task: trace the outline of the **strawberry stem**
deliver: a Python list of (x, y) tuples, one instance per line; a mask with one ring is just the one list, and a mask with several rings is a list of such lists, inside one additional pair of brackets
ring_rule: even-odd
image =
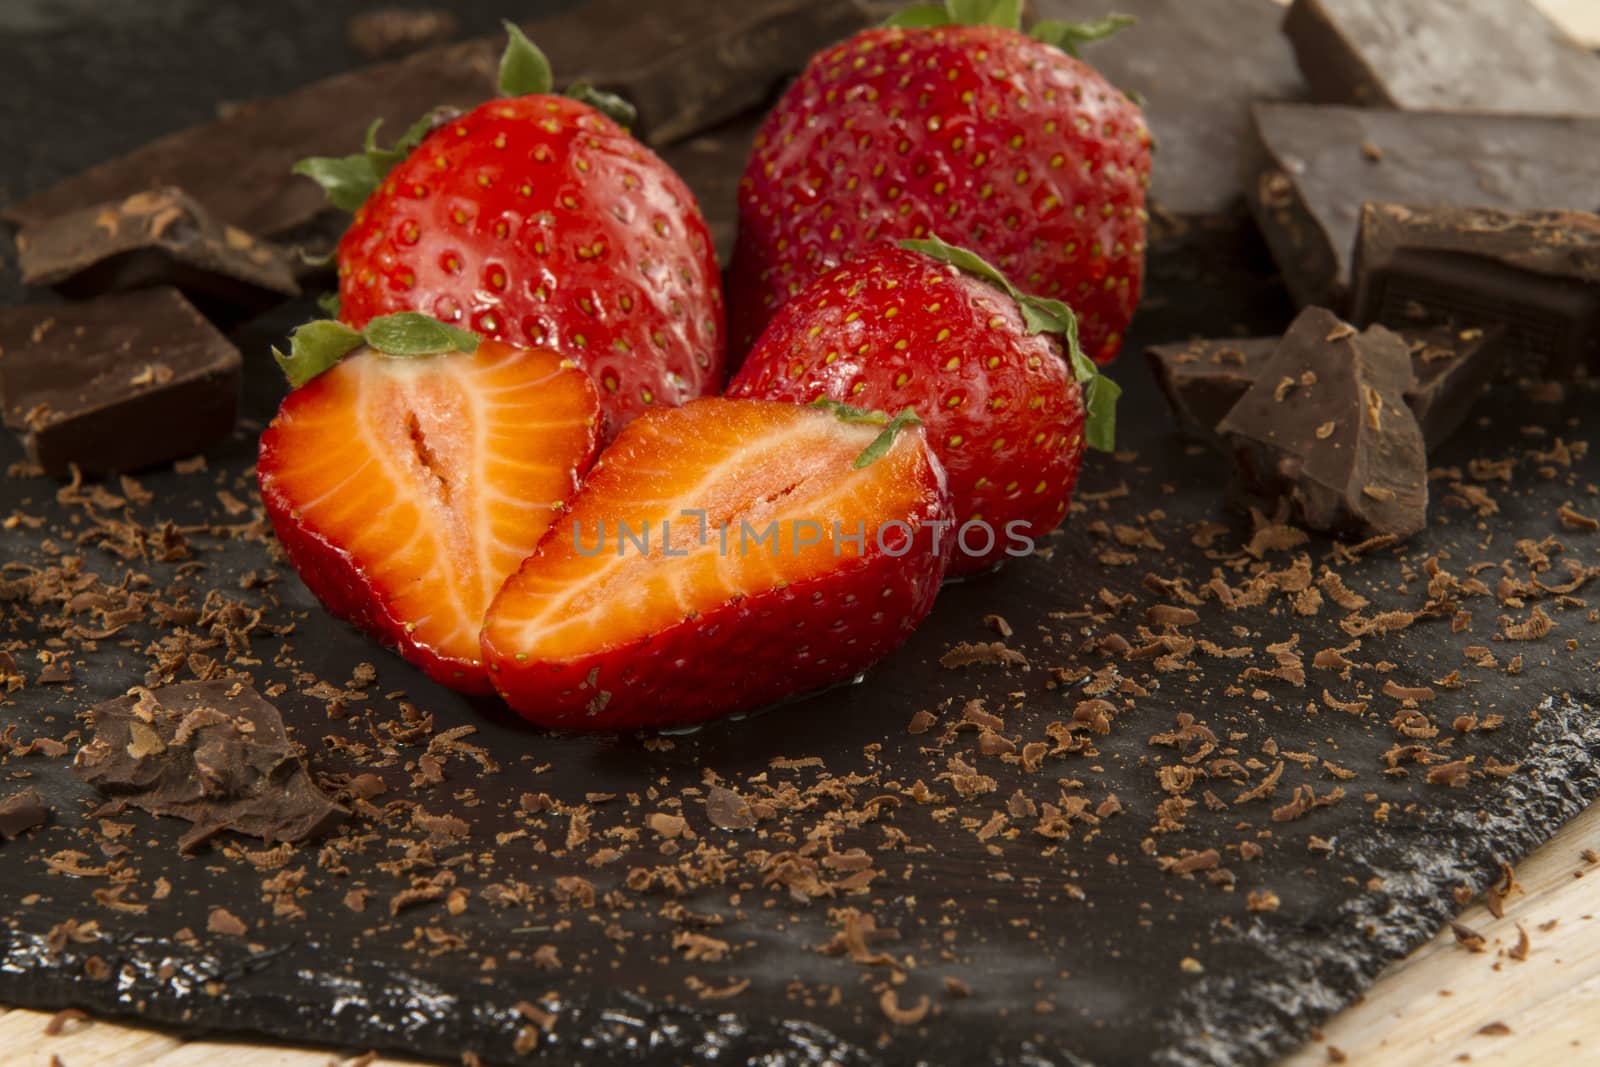
[(852, 465), (853, 469), (860, 470), (871, 465), (890, 451), (900, 431), (909, 426), (921, 426), (922, 422), (910, 407), (906, 407), (888, 421), (881, 433), (858, 454)]
[(469, 353), (476, 351), (478, 340), (475, 335), (420, 313), (402, 312), (373, 318), (362, 331), (333, 320), (317, 320), (303, 324), (291, 332), (289, 354), (273, 348), (273, 356), (293, 388), (298, 388), (330, 369), (347, 355), (364, 344), (383, 355), (400, 358), (426, 356), (458, 351)]
[[(941, 3), (918, 4), (901, 10), (882, 23), (885, 27), (922, 28), (945, 26), (995, 26), (1020, 31), (1022, 27), (1022, 5), (1020, 0), (945, 0)], [(1037, 21), (1029, 35), (1077, 58), (1080, 46), (1103, 40), (1136, 23), (1135, 17), (1121, 14), (1110, 14), (1079, 23), (1052, 19)]]
[(509, 39), (500, 62), (498, 80), (499, 92), (504, 96), (543, 95), (551, 92), (554, 84), (553, 72), (548, 58), (523, 32), (517, 25), (509, 20), (502, 20)]
[(1017, 304), (1030, 334), (1049, 333), (1059, 335), (1075, 379), (1083, 389), (1085, 414), (1085, 439), (1090, 447), (1107, 452), (1114, 451), (1116, 406), (1122, 389), (1115, 382), (1101, 373), (1097, 365), (1083, 352), (1079, 340), (1077, 318), (1071, 308), (1062, 301), (1029, 295), (1019, 291), (1004, 274), (977, 254), (934, 237), (924, 240), (901, 240), (900, 246), (953, 266), (1008, 294)]

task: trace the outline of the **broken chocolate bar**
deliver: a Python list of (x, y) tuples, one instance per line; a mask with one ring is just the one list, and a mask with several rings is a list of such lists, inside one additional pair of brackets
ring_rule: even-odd
[(242, 365), (239, 351), (174, 288), (157, 288), (101, 297), (86, 302), (0, 309), (0, 408), (5, 424), (21, 434), (31, 459), (51, 475), (65, 476), (73, 464), (89, 476), (125, 471), (197, 453), (233, 429)]
[(1600, 114), (1600, 61), (1534, 6), (1520, 0), (1295, 0), (1282, 25), (1315, 98), (1323, 103), (1411, 110), (1449, 110), (1535, 114)]
[(1504, 328), (1514, 373), (1563, 381), (1585, 372), (1600, 372), (1600, 216), (1579, 212), (1552, 211), (1508, 212), (1475, 207), (1411, 208), (1396, 204), (1368, 204), (1362, 213), (1355, 259), (1355, 321), (1402, 325), (1423, 319)]
[(191, 197), (178, 188), (166, 187), (69, 213), (25, 227), (17, 237), (20, 267), (25, 284), (54, 287), (66, 295), (80, 298), (104, 293), (163, 285), (175, 285), (214, 317), (229, 320), (246, 317), (301, 292), (286, 252), (233, 226), (213, 220)]
[(352, 14), (347, 23), (347, 37), (352, 47), (367, 58), (376, 60), (408, 54), (424, 47), (449, 41), (456, 33), (460, 21), (453, 12), (444, 8), (426, 9), (384, 8)]
[(73, 773), (113, 801), (113, 806), (130, 805), (154, 814), (180, 817), (194, 824), (179, 841), (180, 851), (190, 852), (222, 832), (233, 831), (271, 843), (305, 841), (330, 831), (349, 814), (323, 794), (310, 777), (296, 747), (288, 740), (279, 711), (260, 697), (243, 678), (177, 684), (152, 691), (140, 688), (88, 710), (95, 737), (76, 754)]
[[(491, 98), (503, 37), (430, 47), (405, 58), (327, 78), (289, 94), (245, 105), (225, 118), (169, 135), (4, 208), (0, 216), (23, 226), (169, 184), (186, 189), (215, 219), (266, 238), (281, 238), (311, 226), (328, 208), (317, 183), (290, 173), (295, 162), (310, 155), (341, 155), (356, 150), (373, 118), (386, 118), (385, 134), (393, 136), (434, 107), (470, 108)], [(713, 1), (641, 6), (632, 0), (603, 0), (523, 26), (553, 61), (559, 83), (582, 79), (628, 97), (639, 110), (641, 137), (658, 145), (733, 116), (762, 102), (778, 80), (814, 51), (865, 25), (865, 15), (849, 0), (763, 0), (736, 6)]]
[[(1504, 362), (1504, 330), (1441, 325), (1395, 329), (1412, 356), (1413, 379), (1404, 396), (1421, 428), (1427, 448), (1430, 452), (1458, 430), (1487, 385), (1494, 379)], [(1144, 352), (1158, 383), (1183, 428), (1211, 444), (1223, 444), (1215, 431), (1224, 417), (1262, 375), (1281, 341), (1274, 336), (1159, 345)]]
[(1147, 361), (1166, 399), (1184, 427), (1206, 438), (1215, 438), (1216, 427), (1259, 377), (1262, 369), (1271, 358), (1279, 342), (1277, 336), (1241, 339), (1209, 340), (1154, 346), (1145, 350)]
[(1488, 386), (1496, 379), (1505, 362), (1505, 330), (1500, 327), (1460, 327), (1446, 324), (1428, 328), (1396, 330), (1412, 356), (1413, 380), (1404, 397), (1420, 426), (1429, 452), (1456, 433)]
[(1379, 325), (1360, 332), (1323, 308), (1308, 308), (1296, 318), (1260, 377), (1217, 427), (1234, 452), (1243, 486), (1250, 494), (1287, 499), (1305, 527), (1356, 538), (1390, 534), (1405, 537), (1420, 531), (1426, 523), (1427, 467), (1423, 434), (1403, 397), (1413, 378), (1409, 348), (1398, 336)]
[(1140, 95), (1158, 149), (1153, 158), (1151, 210), (1157, 225), (1169, 216), (1218, 216), (1242, 208), (1243, 182), (1239, 160), (1253, 140), (1249, 108), (1252, 101), (1302, 99), (1304, 89), (1288, 45), (1278, 31), (1283, 9), (1270, 0), (1126, 0), (1109, 6), (1102, 0), (1037, 0), (1030, 6), (1037, 18), (1079, 21), (1103, 16), (1109, 8), (1138, 18), (1138, 26), (1085, 48), (1085, 59), (1120, 89)]
[(0, 840), (12, 840), (46, 823), (50, 819), (51, 811), (36, 788), (29, 787), (0, 800)]
[(1252, 210), (1290, 290), (1298, 302), (1343, 309), (1351, 277), (1350, 264), (1364, 202), (1457, 204), (1515, 210), (1593, 210), (1597, 204), (1593, 160), (1600, 159), (1600, 119), (1406, 112), (1263, 103), (1254, 109), (1255, 124), (1267, 157), (1249, 189)]

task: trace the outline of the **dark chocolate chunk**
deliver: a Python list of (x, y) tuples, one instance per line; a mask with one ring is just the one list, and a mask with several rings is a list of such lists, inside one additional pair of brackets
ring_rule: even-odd
[(181, 851), (189, 852), (219, 834), (230, 830), (271, 843), (304, 841), (328, 832), (349, 814), (323, 794), (310, 777), (296, 747), (288, 740), (280, 713), (241, 678), (182, 683), (154, 690), (142, 690), (96, 705), (88, 711), (95, 736), (76, 755), (73, 773), (108, 797), (155, 814), (179, 817), (195, 824), (179, 841)]
[[(1431, 451), (1455, 433), (1504, 362), (1504, 330), (1440, 325), (1395, 329), (1412, 356), (1413, 379), (1404, 396), (1422, 430), (1427, 449)], [(1262, 375), (1281, 341), (1275, 336), (1235, 339), (1203, 340), (1150, 347), (1144, 352), (1156, 379), (1182, 427), (1201, 439), (1221, 445), (1215, 430), (1224, 417)]]
[[(382, 116), (391, 137), (435, 106), (470, 108), (492, 97), (503, 37), (431, 47), (408, 57), (317, 81), (292, 93), (248, 104), (219, 120), (168, 135), (2, 209), (0, 216), (22, 226), (168, 184), (186, 189), (215, 219), (275, 239), (310, 226), (328, 207), (317, 184), (290, 171), (306, 155), (342, 155), (356, 150), (373, 118)], [(815, 50), (863, 26), (866, 16), (849, 0), (762, 0), (738, 6), (715, 2), (641, 6), (632, 0), (598, 0), (557, 16), (524, 24), (527, 32), (552, 59), (559, 82), (586, 80), (629, 97), (639, 110), (641, 136), (658, 145), (733, 116), (761, 102), (780, 79)]]
[(1145, 356), (1165, 397), (1183, 426), (1204, 438), (1215, 439), (1217, 426), (1260, 376), (1262, 369), (1270, 360), (1279, 342), (1277, 336), (1239, 339), (1205, 340), (1155, 346), (1145, 349)]
[(1289, 47), (1278, 31), (1283, 9), (1269, 0), (1126, 0), (1109, 6), (1101, 0), (1037, 0), (1030, 7), (1039, 18), (1078, 21), (1102, 16), (1110, 9), (1136, 16), (1139, 24), (1109, 39), (1086, 47), (1084, 57), (1118, 87), (1141, 96), (1156, 144), (1150, 193), (1152, 214), (1158, 227), (1167, 215), (1185, 217), (1223, 214), (1241, 208), (1244, 189), (1240, 160), (1253, 141), (1248, 106), (1257, 100), (1295, 100), (1305, 93)]
[(408, 54), (424, 47), (449, 41), (457, 31), (460, 22), (451, 10), (440, 8), (419, 9), (397, 8), (383, 8), (352, 14), (347, 22), (347, 36), (352, 47), (366, 58), (375, 60)]
[(233, 429), (242, 365), (239, 351), (174, 288), (157, 288), (101, 297), (86, 302), (0, 309), (0, 404), (5, 424), (20, 433), (32, 459), (51, 475), (63, 476), (73, 464), (90, 476), (125, 471), (197, 453)]
[(1350, 264), (1364, 202), (1457, 204), (1515, 210), (1594, 210), (1598, 199), (1593, 160), (1600, 159), (1600, 119), (1406, 112), (1263, 103), (1254, 109), (1256, 127), (1267, 156), (1250, 189), (1251, 207), (1292, 294), (1301, 303), (1343, 308), (1351, 277)]
[(1456, 432), (1504, 365), (1506, 331), (1500, 327), (1462, 327), (1445, 324), (1429, 328), (1396, 330), (1408, 347), (1412, 358), (1413, 380), (1404, 397), (1421, 427), (1427, 449), (1432, 451)]
[(1564, 381), (1584, 372), (1600, 372), (1600, 217), (1582, 212), (1547, 211), (1509, 212), (1478, 208), (1412, 208), (1394, 204), (1368, 204), (1363, 211), (1355, 259), (1355, 321), (1401, 325), (1421, 318), (1484, 326), (1504, 326), (1513, 372)]
[(52, 811), (35, 788), (29, 787), (0, 800), (0, 839), (11, 840), (48, 822)]
[(1308, 308), (1297, 317), (1258, 379), (1217, 428), (1234, 451), (1244, 488), (1255, 495), (1288, 499), (1300, 521), (1309, 528), (1357, 538), (1389, 534), (1405, 537), (1420, 531), (1426, 523), (1427, 467), (1423, 434), (1403, 398), (1413, 379), (1410, 351), (1404, 341), (1381, 325), (1360, 332), (1323, 308)]
[(288, 253), (233, 226), (215, 221), (189, 196), (178, 188), (166, 187), (69, 213), (25, 227), (17, 238), (20, 267), (25, 284), (54, 287), (73, 298), (160, 285), (175, 285), (216, 317), (230, 319), (246, 317), (300, 292)]
[(1534, 6), (1518, 0), (1295, 0), (1282, 25), (1315, 98), (1324, 103), (1412, 110), (1448, 110), (1537, 114), (1600, 114), (1600, 61)]

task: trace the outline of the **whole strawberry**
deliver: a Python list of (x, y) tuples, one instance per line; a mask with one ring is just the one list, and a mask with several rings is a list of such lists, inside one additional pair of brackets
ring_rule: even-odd
[(1112, 447), (1117, 386), (1097, 372), (1078, 346), (1072, 312), (1059, 302), (1019, 294), (997, 270), (971, 253), (936, 240), (878, 245), (823, 276), (781, 308), (730, 384), (727, 395), (804, 403), (824, 398), (868, 408), (914, 409), (947, 473), (957, 526), (950, 574), (972, 573), (1026, 550), (1065, 518), (1086, 443), (1105, 450)]
[(1139, 107), (1066, 49), (1110, 32), (1125, 21), (1113, 17), (1084, 27), (1048, 21), (1024, 36), (1014, 0), (947, 0), (946, 5), (912, 8), (884, 27), (867, 30), (816, 56), (778, 103), (760, 130), (739, 188), (738, 234), (730, 277), (731, 333), (735, 355), (746, 352), (778, 306), (851, 254), (882, 240), (943, 235), (994, 263), (1028, 293), (1067, 301), (1078, 314), (1084, 350), (1098, 363), (1114, 359), (1141, 291), (1151, 139)]
[(598, 387), (612, 431), (641, 411), (716, 391), (721, 385), (724, 343), (721, 283), (709, 230), (689, 189), (674, 171), (589, 100), (611, 109), (626, 104), (588, 88), (574, 90), (583, 100), (550, 94), (551, 70), (541, 53), (508, 23), (511, 41), (501, 68), (502, 99), (491, 101), (460, 117), (421, 121), (393, 150), (376, 149), (369, 134), (366, 154), (339, 159), (306, 160), (299, 169), (326, 185), (336, 204), (354, 209), (354, 220), (337, 247), (340, 318), (358, 329), (377, 316), (414, 309), (496, 341), (557, 350), (585, 367)]

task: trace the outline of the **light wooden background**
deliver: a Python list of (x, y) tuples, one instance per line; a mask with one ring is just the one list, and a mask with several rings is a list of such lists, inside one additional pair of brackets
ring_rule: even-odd
[[(1495, 920), (1481, 905), (1473, 906), (1460, 920), (1489, 939), (1486, 952), (1470, 953), (1449, 930), (1386, 971), (1364, 1000), (1337, 1017), (1318, 1040), (1284, 1062), (1283, 1067), (1311, 1067), (1339, 1061), (1370, 1067), (1430, 1067), (1460, 1061), (1483, 1067), (1600, 1064), (1600, 868), (1582, 858), (1585, 850), (1600, 853), (1600, 808), (1588, 810), (1516, 870), (1522, 890), (1507, 902), (1504, 919)], [(72, 1022), (58, 1036), (45, 1036), (50, 1014), (0, 1008), (0, 1061), (9, 1067), (334, 1067), (351, 1062), (356, 1051), (328, 1052), (258, 1045), (184, 1041), (165, 1033), (96, 1021)], [(1600, 48), (1600, 0), (1533, 0), (1578, 38)], [(1505, 955), (1518, 943), (1518, 927), (1528, 932), (1532, 948), (1524, 962)], [(382, 1058), (369, 1067), (422, 1067), (417, 1061)]]

